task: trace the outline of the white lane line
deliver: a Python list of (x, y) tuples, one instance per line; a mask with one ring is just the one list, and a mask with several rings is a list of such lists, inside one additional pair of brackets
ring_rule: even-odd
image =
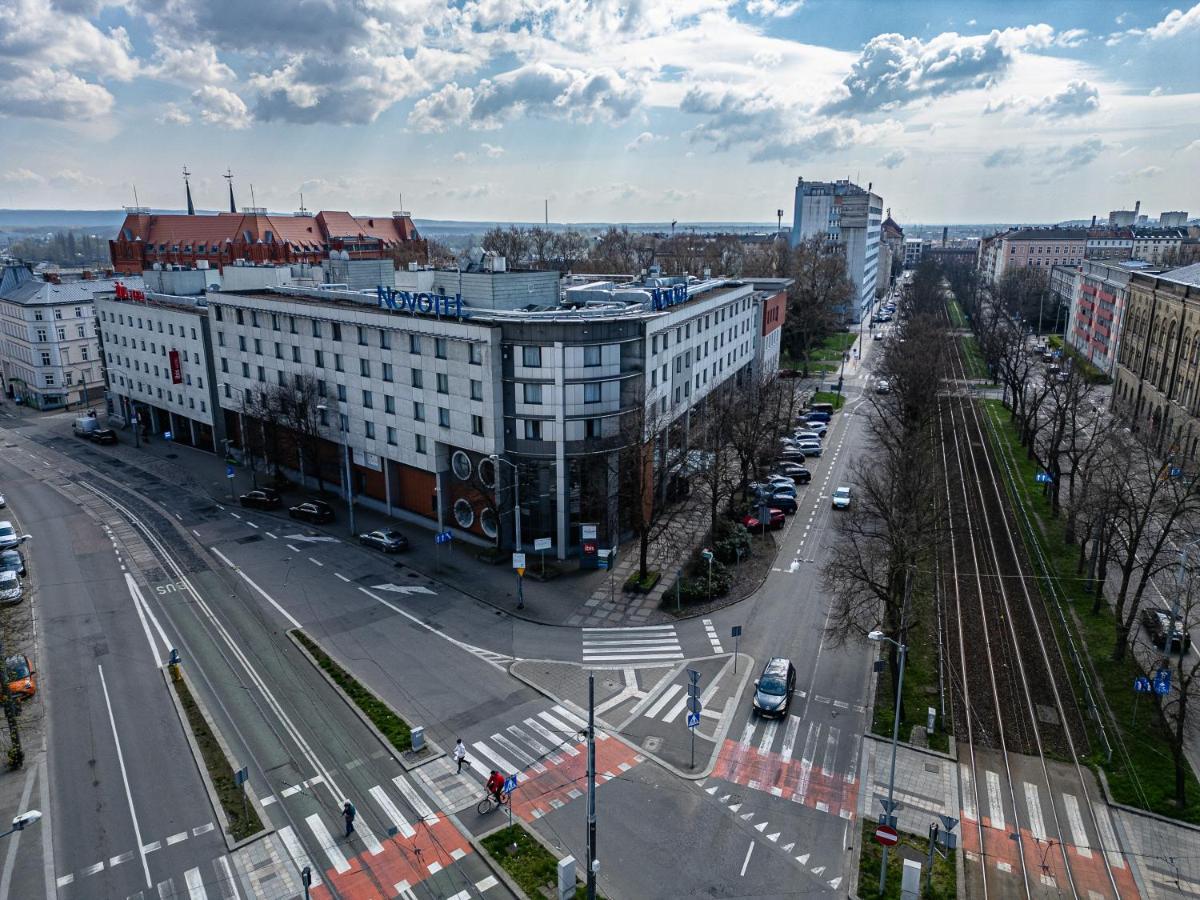
[(625, 662), (683, 660), (683, 651), (672, 653), (648, 653), (618, 652), (598, 655), (589, 653), (583, 655), (583, 662), (610, 663), (619, 664)]
[(98, 665), (99, 676), (111, 726), (118, 760), (135, 835), (136, 844), (139, 850), (145, 876), (147, 888), (153, 887), (153, 883), (150, 874), (141, 836), (140, 828), (132, 798), (127, 772), (124, 764), (122, 751), (115, 719), (104, 676), (102, 665)]
[(992, 827), (1003, 831), (1006, 826), (1005, 814), (1002, 801), (1001, 785), (999, 775), (990, 769), (985, 771), (990, 817), (990, 823)]
[(231, 512), (231, 516), (232, 516), (237, 519), (241, 520), (242, 516), (235, 512)]
[(147, 854), (161, 849), (161, 841), (155, 841), (143, 846), (143, 851)]
[(203, 834), (210, 832), (214, 830), (214, 826), (211, 822), (204, 825), (193, 828), (192, 833), (193, 837), (197, 837)]
[(421, 821), (431, 826), (437, 823), (438, 817), (412, 785), (402, 776), (393, 777), (393, 782), (413, 809)]
[(285, 609), (269, 594), (259, 586), (237, 566), (215, 547), (210, 547), (210, 550), (274, 607), (293, 627), (298, 629), (302, 627), (299, 621)]
[(319, 847), (323, 849), (331, 865), (340, 875), (350, 870), (349, 864), (337, 843), (317, 814), (306, 816), (305, 820), (313, 834)]
[(132, 576), (126, 571), (125, 576), (128, 589), (134, 604), (136, 612), (151, 650), (152, 656), (155, 660), (156, 665), (162, 664), (146, 617), (144, 613), (141, 598), (140, 590)]
[(411, 838), (416, 835), (416, 831), (403, 815), (397, 806), (380, 786), (370, 787), (369, 792), (392, 825), (406, 838)]
[(110, 869), (132, 859), (134, 855), (133, 851), (127, 851), (127, 852), (111, 857), (108, 862), (108, 865)]
[(220, 856), (215, 861), (215, 865), (220, 871), (220, 885), (224, 900), (241, 900), (241, 896), (227, 856)]
[(58, 887), (63, 887), (74, 882), (74, 874), (68, 874), (58, 877), (56, 883)]
[(199, 539), (201, 537), (199, 533), (196, 529), (191, 529), (192, 532), (195, 537)]
[(246, 523), (248, 526), (253, 528), (257, 530), (260, 526), (255, 523), (248, 520), (247, 519)]
[(198, 868), (193, 868), (188, 870), (184, 873), (185, 881), (187, 885), (190, 900), (207, 900), (207, 895), (204, 888), (202, 877)]
[(267, 537), (271, 538), (272, 539), (278, 539), (277, 535), (269, 531), (267, 531), (263, 533), (265, 533)]
[(1091, 859), (1093, 855), (1087, 845), (1087, 836), (1077, 798), (1073, 795), (1064, 793), (1063, 800), (1075, 848), (1080, 857)]
[(749, 846), (741, 868), (740, 877), (744, 877), (755, 845), (755, 843), (752, 839)]
[(295, 871), (301, 871), (305, 868), (309, 869), (312, 874), (314, 886), (320, 885), (321, 881), (319, 873), (321, 868), (313, 866), (291, 826), (283, 826), (278, 832), (293, 863)]
[(675, 694), (682, 690), (683, 686), (675, 682), (668, 687), (659, 698), (643, 715), (649, 718), (656, 718), (673, 698)]
[(299, 553), (300, 549), (292, 544), (289, 543), (285, 545), (294, 552)]
[(308, 557), (308, 560), (315, 565), (322, 568), (325, 564), (316, 559), (312, 557)]
[(104, 869), (105, 862), (101, 861), (97, 863), (80, 869), (83, 876), (88, 876), (96, 874)]
[(680, 646), (678, 640), (674, 638), (663, 637), (663, 638), (642, 639), (611, 641), (595, 641), (583, 640), (581, 645), (585, 648), (598, 648), (589, 652), (598, 652), (602, 650), (614, 651), (624, 648), (644, 647), (646, 649), (663, 649), (676, 648)]
[(1047, 837), (1045, 827), (1043, 813), (1040, 802), (1040, 796), (1037, 785), (1025, 781), (1023, 785), (1031, 834), (1039, 841), (1045, 841)]
[(334, 572), (335, 576), (344, 582), (349, 583), (351, 582), (351, 579), (339, 573)]

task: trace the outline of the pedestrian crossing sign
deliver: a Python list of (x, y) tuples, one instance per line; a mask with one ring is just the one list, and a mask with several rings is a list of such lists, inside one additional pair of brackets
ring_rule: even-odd
[(687, 716), (687, 728), (697, 728), (700, 722), (700, 712), (689, 712)]
[(517, 774), (512, 774), (506, 777), (503, 788), (504, 793), (511, 794), (517, 786), (518, 777)]

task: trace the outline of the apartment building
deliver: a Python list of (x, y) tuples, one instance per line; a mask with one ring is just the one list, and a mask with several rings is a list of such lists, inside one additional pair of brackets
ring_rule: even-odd
[(1118, 260), (1085, 260), (1079, 274), (1065, 329), (1065, 340), (1093, 365), (1110, 377), (1114, 374), (1121, 330), (1130, 295), (1129, 283), (1134, 274), (1156, 275), (1164, 271), (1142, 261)]
[(1178, 264), (1181, 246), (1189, 236), (1188, 228), (1174, 227), (1165, 228), (1147, 227), (1133, 229), (1132, 240), (1132, 258), (1143, 260), (1155, 265), (1167, 265)]

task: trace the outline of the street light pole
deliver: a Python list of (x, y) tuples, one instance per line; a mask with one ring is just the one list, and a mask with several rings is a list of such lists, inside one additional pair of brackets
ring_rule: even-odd
[[(886, 816), (890, 816), (894, 805), (895, 772), (901, 707), (901, 702), (907, 647), (877, 630), (869, 633), (867, 638), (876, 642), (885, 641), (894, 645), (899, 650), (899, 671), (894, 702), (894, 717), (890, 769)], [(879, 894), (883, 895), (885, 890), (888, 858), (888, 848), (885, 844), (882, 848), (882, 856), (879, 886)]]

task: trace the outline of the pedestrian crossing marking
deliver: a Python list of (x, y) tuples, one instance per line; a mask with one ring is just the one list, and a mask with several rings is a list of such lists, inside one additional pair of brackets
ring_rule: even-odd
[(432, 826), (439, 821), (438, 817), (416, 790), (401, 774), (392, 778), (393, 782), (423, 823)]
[(393, 826), (406, 838), (411, 838), (415, 836), (416, 832), (393, 801), (380, 786), (370, 787), (369, 792)]
[(795, 843), (790, 841), (787, 845), (783, 845), (781, 849), (785, 852), (789, 852), (794, 849)]
[(198, 868), (193, 868), (188, 870), (184, 873), (185, 881), (188, 889), (190, 900), (207, 900), (207, 895), (203, 883), (203, 879)]
[(1045, 841), (1047, 837), (1040, 800), (1040, 796), (1037, 785), (1025, 781), (1023, 784), (1030, 830), (1037, 841)]
[(313, 814), (306, 817), (305, 820), (313, 834), (317, 843), (324, 851), (331, 865), (340, 875), (350, 870), (350, 866), (340, 848), (318, 815)]
[(670, 703), (675, 694), (679, 693), (683, 688), (682, 684), (674, 683), (669, 686), (647, 710), (642, 714), (646, 717), (651, 718), (656, 718), (667, 704)]
[(1062, 797), (1076, 852), (1083, 858), (1092, 859), (1092, 852), (1087, 845), (1088, 841), (1078, 801), (1074, 795), (1065, 792)]
[(302, 871), (306, 866), (312, 873), (314, 886), (320, 885), (319, 868), (313, 866), (291, 826), (283, 826), (278, 832), (295, 867), (296, 871)]
[(990, 823), (993, 828), (1004, 831), (1006, 827), (1005, 813), (1003, 807), (1000, 778), (998, 774), (991, 770), (985, 770), (985, 776), (989, 805)]
[(977, 812), (975, 806), (975, 797), (971, 769), (965, 764), (960, 764), (960, 772), (962, 807), (962, 818), (969, 821), (977, 821)]
[(520, 771), (520, 767), (495, 753), (492, 749), (482, 742), (476, 741), (471, 744), (478, 754), (488, 760), (494, 765), (498, 771), (508, 774), (514, 773)]
[(638, 626), (626, 628), (582, 628), (581, 646), (583, 662), (610, 667), (618, 667), (683, 659), (683, 651), (674, 625)]
[(540, 758), (547, 759), (551, 764), (556, 765), (561, 764), (562, 756), (526, 733), (516, 725), (508, 726), (507, 730), (513, 738), (528, 747)]
[(500, 745), (502, 749), (506, 751), (522, 763), (522, 768), (532, 768), (535, 772), (543, 773), (547, 770), (544, 765), (522, 750), (501, 734), (497, 733), (491, 736), (491, 740)]
[(796, 857), (796, 861), (802, 865), (806, 865), (809, 858), (811, 854), (804, 854)]

